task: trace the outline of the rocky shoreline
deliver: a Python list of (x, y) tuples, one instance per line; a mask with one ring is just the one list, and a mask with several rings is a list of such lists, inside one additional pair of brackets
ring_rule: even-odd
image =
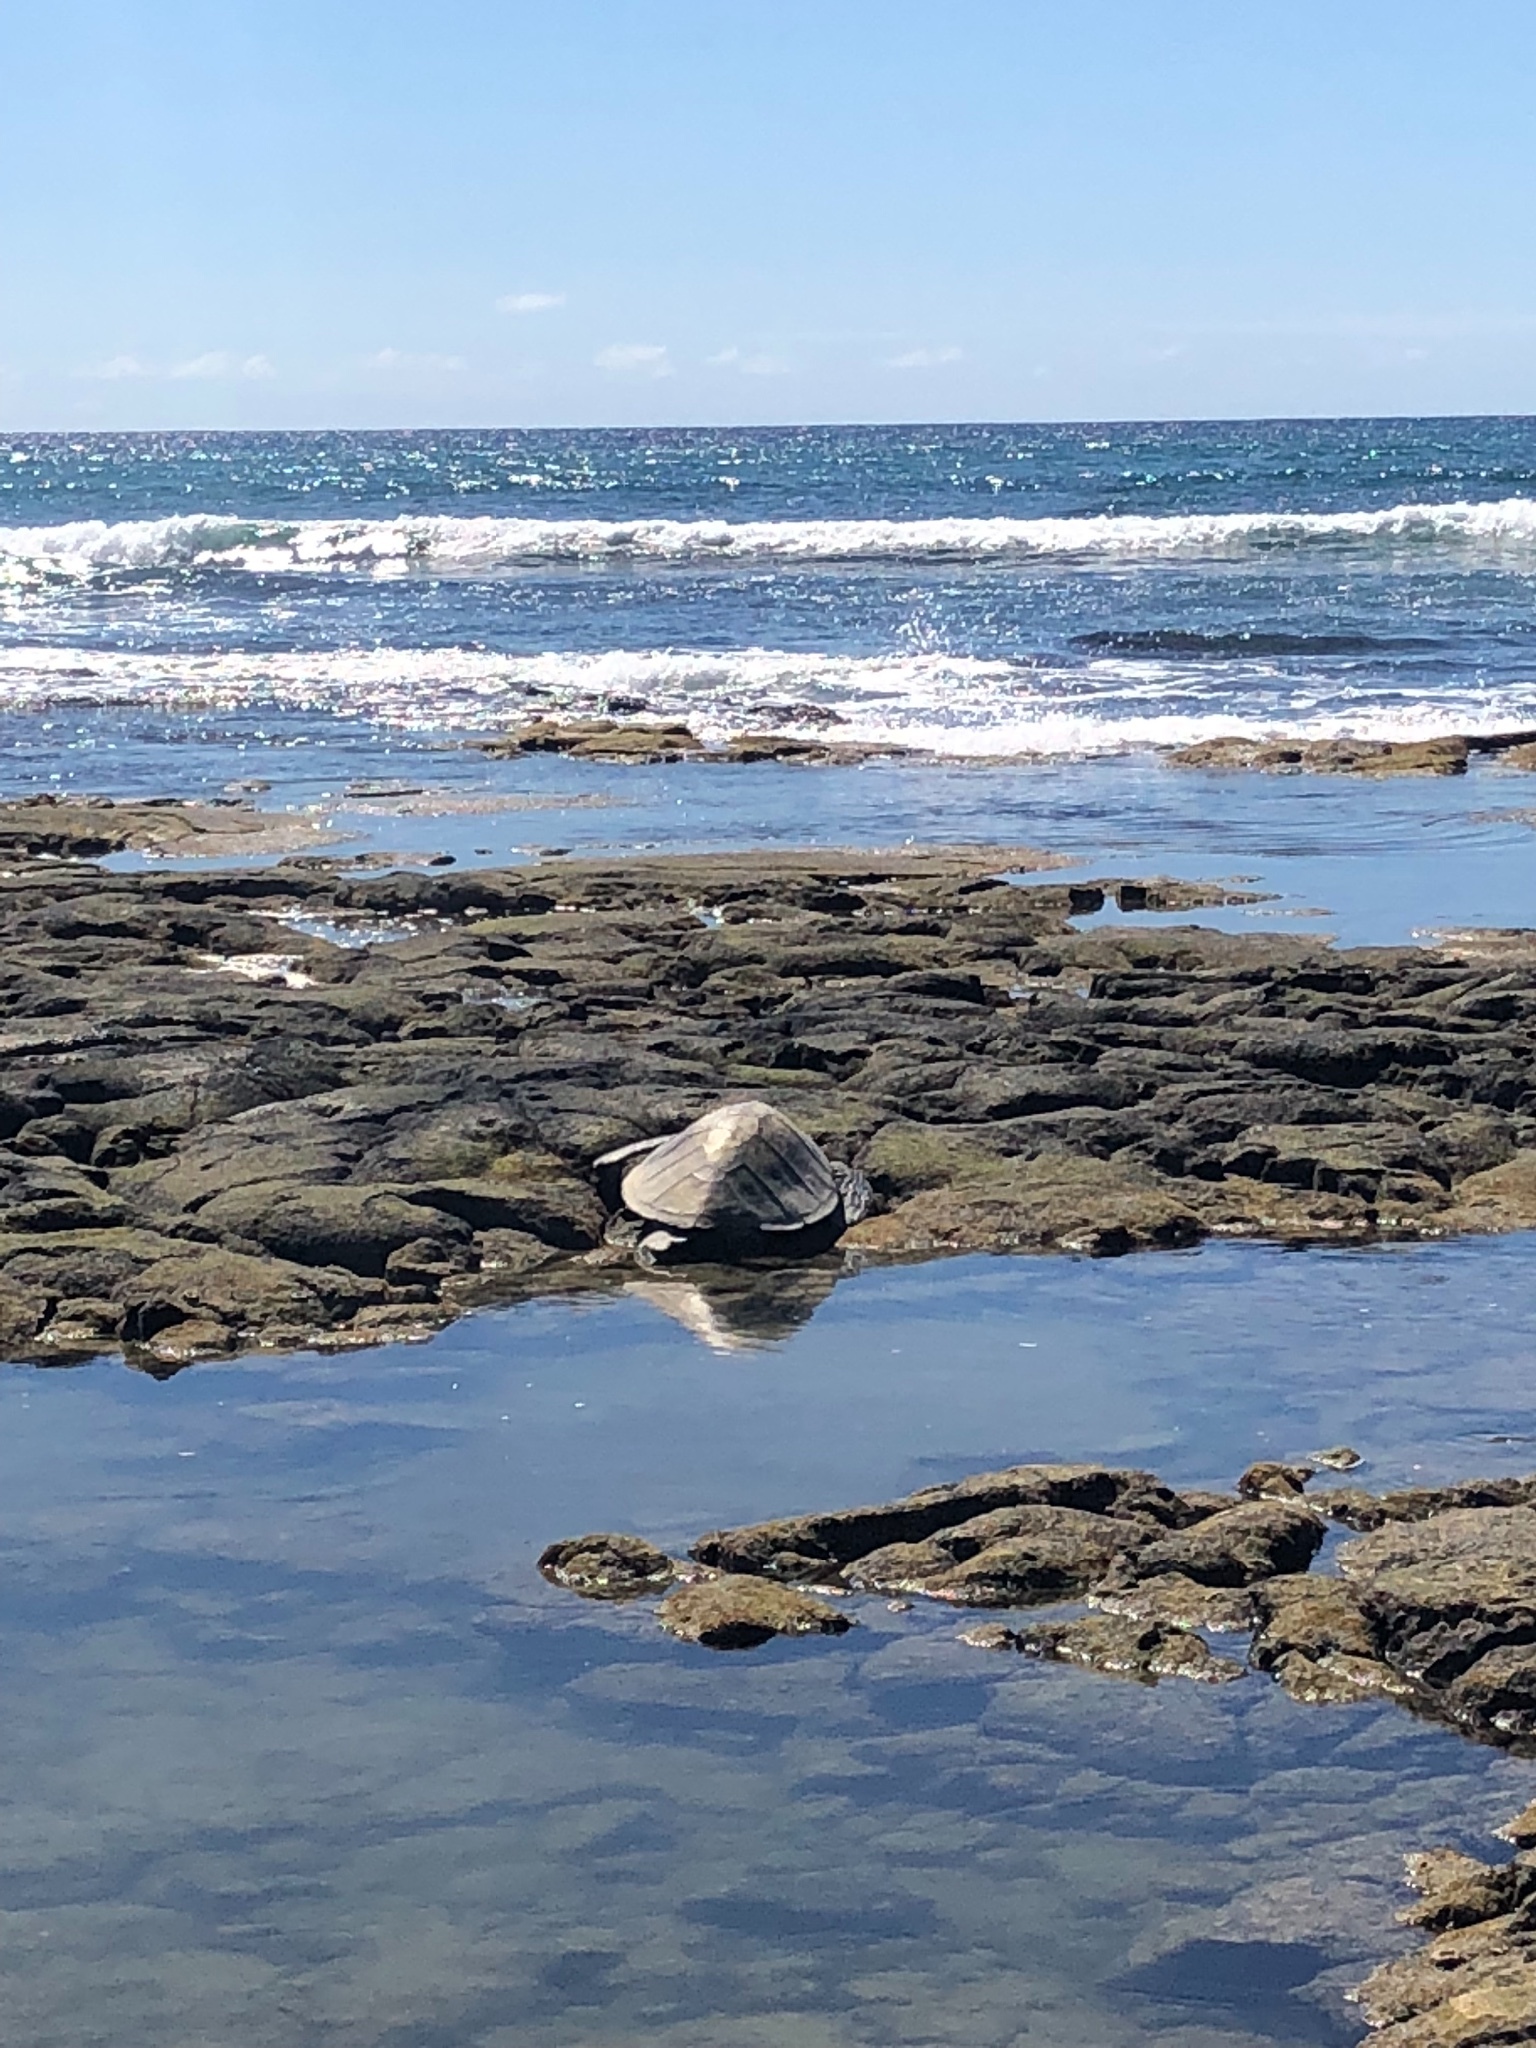
[[(726, 1098), (764, 1098), (872, 1183), (875, 1208), (822, 1261), (754, 1276), (757, 1318), (771, 1323), (776, 1292), (793, 1317), (853, 1263), (974, 1251), (1114, 1252), (1191, 1245), (1212, 1234), (1340, 1243), (1536, 1225), (1536, 949), (1526, 934), (1470, 935), (1453, 947), (1335, 950), (1309, 939), (1170, 924), (1167, 915), (1247, 898), (1180, 882), (1020, 880), (1052, 859), (1022, 848), (755, 853), (375, 874), (314, 852), (249, 869), (113, 873), (94, 864), (111, 812), (34, 803), (1, 807), (0, 1343), (11, 1357), (122, 1349), (152, 1371), (243, 1348), (414, 1336), (488, 1299), (617, 1284), (635, 1268), (609, 1245), (591, 1163), (608, 1149), (674, 1130)], [(703, 1289), (741, 1300), (741, 1272), (697, 1272)], [(1112, 902), (1113, 923), (1076, 928)]]

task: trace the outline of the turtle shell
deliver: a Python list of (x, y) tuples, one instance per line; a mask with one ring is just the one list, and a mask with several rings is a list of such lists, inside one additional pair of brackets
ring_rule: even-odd
[(720, 1105), (639, 1157), (622, 1178), (624, 1208), (644, 1219), (682, 1232), (733, 1235), (800, 1231), (825, 1221), (838, 1207), (842, 1193), (830, 1163), (820, 1147), (778, 1110), (759, 1100)]

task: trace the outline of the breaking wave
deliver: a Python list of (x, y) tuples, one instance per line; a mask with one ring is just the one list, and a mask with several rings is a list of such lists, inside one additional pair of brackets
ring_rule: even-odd
[(512, 655), (473, 649), (355, 648), (306, 653), (250, 651), (195, 655), (32, 646), (0, 649), (0, 713), (66, 715), (116, 709), (245, 723), (262, 732), (311, 729), (321, 719), (369, 723), (425, 737), (493, 733), (538, 716), (610, 716), (633, 722), (683, 718), (706, 741), (753, 730), (868, 743), (895, 743), (956, 758), (1018, 754), (1080, 756), (1180, 745), (1223, 734), (1396, 738), (1503, 731), (1536, 725), (1536, 682), (1497, 687), (1450, 679), (1441, 690), (1391, 679), (1286, 677), (1262, 662), (1248, 666), (1120, 655), (1073, 661), (1040, 657), (1028, 663), (931, 653), (854, 656), (750, 648), (734, 651), (654, 650)]
[(196, 514), (153, 520), (0, 528), (0, 583), (215, 569), (253, 573), (407, 575), (415, 571), (466, 576), (520, 567), (617, 562), (847, 563), (1024, 560), (1037, 557), (1201, 557), (1308, 548), (1434, 545), (1529, 549), (1536, 545), (1536, 500), (1518, 497), (1488, 503), (1408, 504), (1361, 512), (1251, 512), (1167, 516), (1097, 515), (1052, 518), (810, 519), (796, 521), (558, 520), (410, 516), (387, 520), (274, 522)]

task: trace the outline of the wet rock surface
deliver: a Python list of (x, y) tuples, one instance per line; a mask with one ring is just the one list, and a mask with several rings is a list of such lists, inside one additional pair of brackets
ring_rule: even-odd
[(331, 837), (312, 818), (276, 811), (261, 811), (242, 799), (216, 799), (192, 803), (43, 795), (0, 803), (0, 859), (91, 858), (130, 850), (158, 857), (247, 857), (323, 847)]
[(549, 1545), (538, 1559), (538, 1569), (552, 1582), (588, 1597), (622, 1601), (666, 1588), (676, 1575), (676, 1567), (666, 1553), (632, 1534), (595, 1533)]
[[(628, 1285), (633, 1258), (602, 1241), (611, 1219), (593, 1163), (615, 1149), (672, 1134), (723, 1102), (764, 1101), (870, 1184), (870, 1212), (784, 1286), (809, 1303), (848, 1263), (981, 1250), (1111, 1254), (1226, 1235), (1348, 1243), (1536, 1225), (1536, 952), (1381, 949), (1336, 953), (1309, 940), (1135, 921), (1225, 899), (1222, 889), (1162, 881), (1018, 881), (1049, 858), (1017, 847), (547, 862), (509, 870), (366, 874), (309, 854), (253, 871), (107, 873), (81, 856), (121, 842), (128, 809), (184, 823), (197, 807), (6, 806), (0, 913), (0, 1340), (12, 1357), (122, 1347), (157, 1371), (238, 1347), (416, 1335), (479, 1303), (541, 1291)], [(1123, 920), (1084, 932), (1073, 925), (1114, 897)], [(711, 1324), (710, 1275), (700, 1268), (699, 1326)], [(775, 1324), (770, 1304), (751, 1308), (750, 1328)]]
[(1167, 757), (1173, 766), (1221, 770), (1245, 769), (1273, 773), (1347, 774), (1369, 776), (1464, 774), (1473, 753), (1499, 755), (1513, 768), (1530, 768), (1536, 761), (1535, 735), (1528, 731), (1467, 736), (1450, 735), (1421, 740), (1395, 741), (1342, 738), (1308, 739), (1285, 737), (1259, 739), (1236, 735), (1213, 738), (1173, 752)]
[(1362, 2014), (1374, 2029), (1377, 2048), (1481, 2048), (1536, 2039), (1536, 1862), (1523, 1853), (1499, 1867), (1450, 1849), (1421, 1852), (1407, 1858), (1407, 1881), (1421, 1896), (1399, 1918), (1433, 1935), (1424, 1948), (1378, 1967), (1357, 1993)]
[(756, 1648), (776, 1636), (839, 1635), (854, 1625), (850, 1616), (827, 1601), (801, 1590), (768, 1582), (737, 1579), (707, 1579), (680, 1588), (663, 1599), (656, 1613), (662, 1627), (676, 1638), (720, 1650)]
[(1213, 1653), (1200, 1636), (1185, 1628), (1132, 1620), (1121, 1616), (1101, 1614), (1070, 1622), (1045, 1622), (1014, 1630), (995, 1624), (966, 1632), (964, 1639), (975, 1648), (1011, 1649), (1040, 1658), (1075, 1664), (1149, 1684), (1163, 1677), (1182, 1677), (1209, 1683), (1227, 1683), (1244, 1677), (1244, 1665)]
[(502, 736), (472, 742), (478, 750), (496, 759), (531, 753), (559, 753), (573, 758), (607, 763), (651, 764), (690, 760), (743, 764), (771, 761), (850, 765), (870, 758), (908, 755), (914, 750), (892, 743), (826, 741), (770, 732), (741, 734), (711, 744), (683, 723), (655, 720), (643, 725), (602, 718), (579, 720), (546, 719), (534, 721)]
[[(1095, 1613), (1046, 1619), (1024, 1631), (983, 1627), (965, 1640), (1142, 1676), (1231, 1677), (1206, 1667), (1201, 1630), (1250, 1635), (1247, 1664), (1307, 1704), (1345, 1704), (1380, 1695), (1479, 1739), (1536, 1753), (1536, 1476), (1369, 1495), (1351, 1488), (1300, 1498), (1173, 1490), (1138, 1468), (1039, 1464), (1003, 1468), (871, 1506), (802, 1515), (705, 1533), (690, 1546), (691, 1565), (720, 1586), (754, 1582), (989, 1609), (1045, 1608), (1085, 1602)], [(546, 1551), (540, 1568), (575, 1591), (589, 1590), (560, 1567), (565, 1554), (632, 1539), (586, 1538)], [(1337, 1548), (1337, 1570), (1315, 1570), (1331, 1517), (1371, 1531)]]

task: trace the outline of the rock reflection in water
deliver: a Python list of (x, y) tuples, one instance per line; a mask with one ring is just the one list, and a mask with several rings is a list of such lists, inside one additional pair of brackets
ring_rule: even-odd
[(715, 1352), (747, 1352), (772, 1347), (805, 1325), (832, 1293), (842, 1270), (840, 1261), (828, 1261), (820, 1265), (764, 1270), (723, 1267), (696, 1270), (695, 1278), (637, 1278), (624, 1281), (624, 1294), (662, 1312)]

